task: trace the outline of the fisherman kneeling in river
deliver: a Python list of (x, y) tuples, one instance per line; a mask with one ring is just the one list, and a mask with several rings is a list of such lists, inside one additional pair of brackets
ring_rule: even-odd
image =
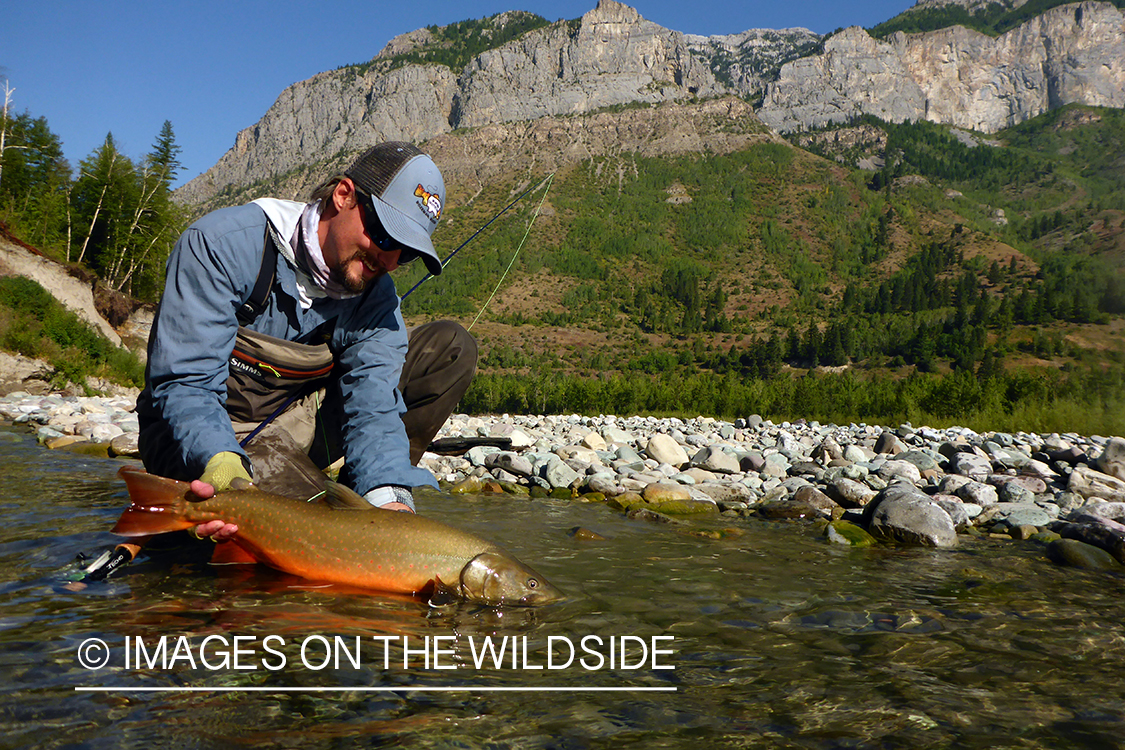
[[(240, 478), (275, 493), (304, 498), (318, 492), (325, 476), (318, 471), (343, 457), (339, 480), (380, 509), (413, 512), (412, 487), (437, 485), (431, 473), (414, 465), (470, 385), (478, 357), (475, 341), (461, 326), (444, 320), (406, 331), (391, 271), (420, 257), (431, 274), (441, 274), (441, 263), (430, 238), (444, 208), (444, 181), (433, 160), (411, 144), (392, 142), (373, 147), (343, 173), (318, 186), (308, 204), (262, 198), (244, 206), (218, 210), (198, 220), (182, 234), (169, 259), (165, 289), (150, 335), (145, 387), (138, 400), (141, 456), (149, 473), (191, 482), (192, 492), (205, 499)], [(195, 526), (194, 533), (218, 541), (230, 539), (238, 528), (219, 520)], [(138, 548), (122, 547), (90, 575), (99, 578), (130, 559)]]

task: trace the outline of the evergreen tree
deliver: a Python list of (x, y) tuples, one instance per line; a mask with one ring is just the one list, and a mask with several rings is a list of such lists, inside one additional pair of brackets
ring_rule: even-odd
[(159, 295), (163, 268), (168, 254), (183, 225), (183, 212), (171, 201), (171, 185), (180, 166), (172, 125), (166, 121), (149, 154), (144, 157), (139, 167), (117, 149), (112, 134), (108, 134), (103, 144), (81, 163), (81, 173), (72, 190), (77, 230), (75, 238), (75, 260), (89, 264), (111, 288), (154, 299)]
[(110, 132), (101, 146), (80, 163), (80, 173), (72, 191), (73, 213), (76, 227), (73, 239), (76, 244), (74, 260), (80, 263), (89, 262), (97, 272), (103, 269), (106, 260), (112, 255), (111, 248), (120, 242), (120, 228), (130, 205), (135, 204), (135, 171), (131, 161), (119, 151)]
[(48, 249), (59, 246), (65, 241), (67, 229), (68, 190), (70, 177), (70, 168), (63, 156), (61, 141), (49, 128), (45, 118), (34, 118), (28, 113), (12, 115), (9, 108), (11, 89), (6, 87), (5, 105), (0, 122), (0, 217), (28, 241)]
[(810, 368), (814, 368), (819, 366), (822, 354), (821, 349), (823, 342), (822, 336), (816, 321), (811, 321), (806, 334), (805, 345), (805, 358)]

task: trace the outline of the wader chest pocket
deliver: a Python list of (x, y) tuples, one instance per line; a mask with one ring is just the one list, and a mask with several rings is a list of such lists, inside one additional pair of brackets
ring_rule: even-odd
[(305, 395), (322, 386), (333, 368), (333, 356), (327, 344), (307, 345), (279, 339), (240, 326), (230, 359), (227, 386), (227, 411), (235, 421), (259, 422), (267, 418), (293, 394)]

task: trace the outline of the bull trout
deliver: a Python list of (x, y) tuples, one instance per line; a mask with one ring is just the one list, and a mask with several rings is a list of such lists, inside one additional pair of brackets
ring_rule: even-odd
[(559, 589), (501, 548), (477, 536), (411, 513), (375, 510), (356, 493), (340, 485), (329, 484), (327, 504), (304, 502), (256, 490), (252, 485), (220, 492), (205, 500), (194, 500), (188, 484), (125, 467), (117, 472), (127, 485), (131, 502), (111, 531), (126, 536), (140, 536), (185, 529), (216, 519), (239, 526), (233, 541), (255, 560), (276, 569), (305, 578), (391, 592), (447, 598), (451, 596), (490, 605), (542, 605), (565, 598)]

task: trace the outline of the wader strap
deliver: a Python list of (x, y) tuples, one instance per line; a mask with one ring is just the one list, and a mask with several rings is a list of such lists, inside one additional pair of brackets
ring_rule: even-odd
[(276, 273), (277, 252), (268, 252), (273, 246), (269, 226), (267, 222), (263, 247), (262, 260), (258, 275), (251, 293), (246, 302), (241, 306), (236, 314), (237, 319), (240, 325), (245, 326), (254, 321), (265, 308), (272, 288)]

